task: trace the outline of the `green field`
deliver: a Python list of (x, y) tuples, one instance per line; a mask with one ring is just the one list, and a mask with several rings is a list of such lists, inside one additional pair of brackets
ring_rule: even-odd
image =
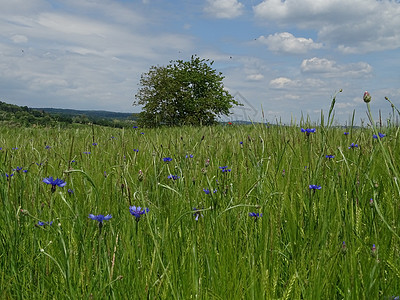
[[(0, 128), (0, 190), (2, 207), (0, 211), (0, 299), (392, 299), (400, 294), (400, 191), (398, 182), (400, 153), (399, 128), (390, 126), (378, 130), (387, 136), (375, 139), (376, 131), (369, 127), (339, 128), (306, 124), (295, 126), (257, 124), (253, 125), (148, 129), (135, 128), (119, 129), (96, 126), (85, 126), (67, 129), (47, 128)], [(47, 177), (59, 178), (67, 183), (64, 187), (54, 187), (42, 181)], [(130, 205), (150, 209), (138, 219), (130, 213)], [(100, 223), (88, 215), (111, 214), (112, 218)], [(317, 129), (308, 135), (300, 127)], [(350, 149), (352, 143), (359, 145)]]

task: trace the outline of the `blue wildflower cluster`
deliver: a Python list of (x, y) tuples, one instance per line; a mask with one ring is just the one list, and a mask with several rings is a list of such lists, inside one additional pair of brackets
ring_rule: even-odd
[(375, 139), (382, 138), (386, 136), (385, 134), (379, 132), (378, 135), (378, 136), (374, 134), (373, 135), (374, 140)]
[(223, 173), (230, 172), (231, 172), (231, 169), (228, 169), (228, 166), (221, 166), (223, 167), (219, 167), (219, 170), (220, 168)]
[(170, 174), (168, 177), (168, 179), (176, 180), (180, 178), (179, 176)]

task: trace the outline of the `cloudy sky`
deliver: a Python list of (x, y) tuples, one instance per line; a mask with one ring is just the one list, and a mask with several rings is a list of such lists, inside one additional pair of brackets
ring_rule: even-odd
[(235, 109), (232, 119), (259, 120), (263, 118), (271, 122), (279, 119), (285, 122), (309, 115), (312, 121), (318, 122), (322, 108), (327, 113), (333, 94), (343, 88), (336, 101), (336, 120), (344, 124), (355, 109), (357, 121), (366, 118), (362, 95), (367, 89), (373, 97), (371, 104), (375, 115), (381, 108), (383, 117), (387, 117), (391, 110), (385, 95), (400, 107), (400, 0), (394, 0), (197, 0), (0, 0), (0, 101), (32, 107), (44, 107), (109, 110), (123, 112), (138, 112), (141, 108), (132, 106), (141, 75), (154, 65), (165, 65), (176, 59), (188, 60), (192, 54), (215, 61), (213, 66), (225, 76), (224, 85), (237, 99), (246, 105), (241, 109)]

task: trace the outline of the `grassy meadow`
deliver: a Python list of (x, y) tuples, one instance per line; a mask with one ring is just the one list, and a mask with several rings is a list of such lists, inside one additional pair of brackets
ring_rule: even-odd
[[(400, 294), (400, 192), (398, 180), (400, 149), (399, 128), (390, 126), (378, 130), (386, 136), (373, 138), (374, 131), (371, 127), (341, 128), (304, 124), (300, 126), (232, 125), (199, 128), (193, 127), (150, 129), (135, 128), (117, 129), (95, 126), (84, 126), (65, 129), (49, 128), (0, 128), (0, 193), (1, 197), (0, 222), (0, 299), (393, 299)], [(42, 181), (50, 177), (62, 179), (66, 186), (53, 186)], [(141, 215), (130, 214), (130, 206), (142, 207)], [(112, 215), (101, 222), (88, 217)], [(316, 128), (315, 132), (302, 132), (301, 128)]]

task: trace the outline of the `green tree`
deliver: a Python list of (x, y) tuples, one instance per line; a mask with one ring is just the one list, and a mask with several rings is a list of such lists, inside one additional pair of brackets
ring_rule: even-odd
[(235, 105), (240, 105), (224, 88), (222, 73), (218, 73), (212, 67), (213, 61), (202, 59), (196, 56), (192, 56), (190, 61), (179, 60), (170, 62), (166, 67), (162, 66), (152, 66), (147, 73), (142, 74), (140, 82), (141, 87), (135, 96), (136, 100), (132, 105), (141, 105), (144, 109), (140, 112), (138, 123), (145, 126), (152, 127), (163, 125), (173, 126), (186, 125), (211, 125), (216, 123), (219, 116), (225, 115), (229, 115), (229, 109)]

